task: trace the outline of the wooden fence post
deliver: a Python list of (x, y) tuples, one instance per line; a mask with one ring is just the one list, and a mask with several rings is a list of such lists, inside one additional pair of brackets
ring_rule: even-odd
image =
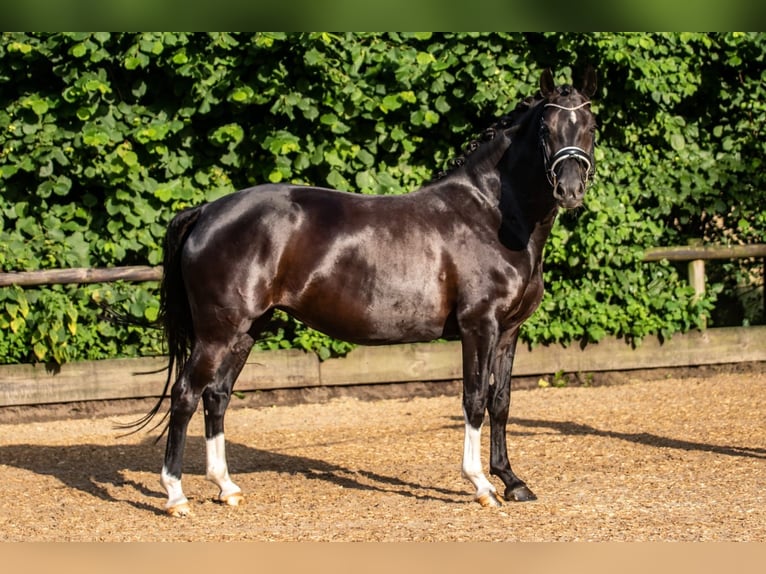
[[(689, 262), (688, 267), (689, 284), (693, 287), (695, 294), (693, 300), (696, 302), (704, 296), (705, 290), (705, 260), (697, 259)], [(706, 321), (704, 317), (701, 318), (702, 327), (706, 327)]]
[[(706, 289), (705, 262), (703, 259), (691, 259), (688, 264), (688, 276), (689, 282), (695, 292), (694, 301), (697, 301), (703, 297)], [(690, 239), (687, 244), (692, 247), (702, 247), (702, 239)], [(703, 317), (702, 326), (706, 327), (706, 322)]]
[(705, 294), (705, 260), (697, 259), (689, 262), (688, 267), (689, 281), (695, 292), (695, 300), (697, 300)]

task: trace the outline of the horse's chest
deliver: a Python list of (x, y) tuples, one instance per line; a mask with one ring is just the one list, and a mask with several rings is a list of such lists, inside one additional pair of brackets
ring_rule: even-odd
[(507, 273), (503, 281), (498, 282), (495, 288), (497, 295), (495, 313), (501, 323), (507, 324), (520, 322), (525, 320), (534, 312), (541, 302), (544, 290), (541, 270), (536, 266), (531, 270), (527, 272), (516, 270)]

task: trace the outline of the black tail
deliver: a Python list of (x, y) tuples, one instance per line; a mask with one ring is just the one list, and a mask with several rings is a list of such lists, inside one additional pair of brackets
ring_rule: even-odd
[[(163, 247), (163, 277), (160, 289), (160, 313), (159, 319), (163, 327), (168, 349), (168, 369), (167, 378), (160, 398), (148, 413), (134, 422), (119, 425), (119, 428), (132, 429), (128, 434), (134, 433), (146, 427), (153, 419), (161, 408), (163, 400), (167, 397), (172, 378), (179, 376), (189, 358), (194, 338), (194, 332), (189, 303), (183, 279), (181, 264), (182, 247), (200, 215), (203, 207), (199, 206), (181, 212), (172, 219), (167, 230)], [(168, 417), (169, 411), (155, 427), (159, 426)], [(157, 439), (162, 437), (164, 430)]]

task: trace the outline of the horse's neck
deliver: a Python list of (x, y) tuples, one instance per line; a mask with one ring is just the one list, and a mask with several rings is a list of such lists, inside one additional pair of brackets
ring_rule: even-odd
[(546, 216), (548, 217), (536, 222), (530, 238), (528, 249), (533, 254), (535, 259), (539, 260), (542, 258), (543, 250), (549, 236), (559, 209), (555, 208)]
[(474, 184), (478, 190), (492, 200), (497, 201), (498, 190), (497, 185), (492, 183), (498, 181), (498, 166), (509, 148), (511, 141), (507, 134), (499, 131), (493, 139), (486, 142), (466, 157), (466, 161), (463, 168), (465, 174)]
[(525, 150), (520, 153), (509, 152), (501, 169), (501, 189), (500, 206), (503, 222), (501, 229), (501, 239), (508, 245), (515, 249), (531, 250), (533, 256), (539, 257), (552, 228), (558, 209), (551, 192), (550, 185), (545, 177), (542, 159), (534, 153)]
[(510, 130), (500, 130), (493, 139), (485, 143), (468, 156), (462, 170), (455, 172), (472, 180), (471, 192), (479, 195), (486, 205), (499, 207), (502, 219), (500, 234), (501, 240), (512, 250), (528, 250), (533, 258), (540, 257), (558, 212), (549, 184), (544, 174), (544, 167), (536, 136), (537, 115), (530, 111), (521, 127)]

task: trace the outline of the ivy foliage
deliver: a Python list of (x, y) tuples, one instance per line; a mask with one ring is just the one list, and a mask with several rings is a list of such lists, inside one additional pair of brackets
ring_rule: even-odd
[[(564, 82), (589, 63), (598, 68), (600, 89), (593, 107), (600, 124), (596, 179), (579, 214), (562, 216), (555, 227), (546, 252), (547, 293), (540, 309), (524, 326), (522, 338), (529, 343), (596, 341), (608, 335), (635, 340), (693, 329), (709, 316), (718, 292), (755, 273), (755, 266), (730, 265), (703, 299), (694, 300), (682, 267), (641, 261), (643, 251), (651, 246), (683, 244), (696, 237), (712, 243), (766, 242), (766, 187), (764, 183), (766, 96), (765, 38), (762, 34), (386, 33), (2, 33), (0, 43), (0, 271), (159, 264), (166, 225), (175, 212), (257, 183), (279, 181), (320, 185), (366, 194), (406, 193), (429, 181), (470, 138), (535, 90), (541, 70), (550, 66)], [(104, 321), (97, 303), (103, 300), (137, 318), (156, 319), (158, 308), (156, 283), (0, 289), (0, 362), (63, 361), (163, 353), (158, 331)], [(297, 347), (316, 351), (324, 358), (349, 348), (288, 319), (265, 336), (262, 347)]]

